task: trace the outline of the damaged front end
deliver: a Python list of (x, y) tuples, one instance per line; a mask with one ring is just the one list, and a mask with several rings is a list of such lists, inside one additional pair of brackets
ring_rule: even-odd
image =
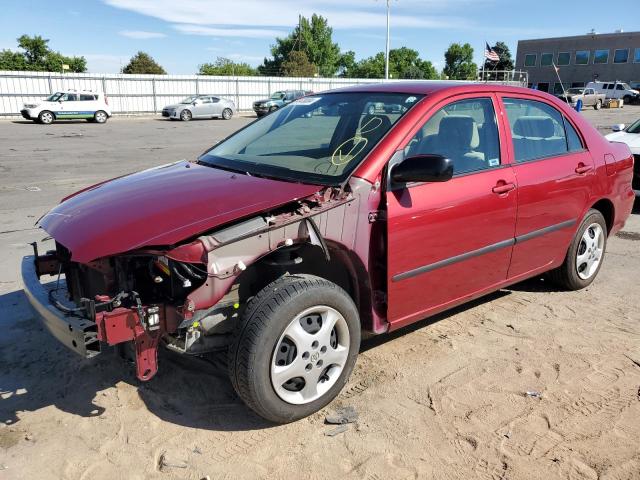
[[(333, 249), (337, 244), (349, 253), (370, 244), (368, 235), (357, 239), (356, 231), (369, 230), (369, 222), (360, 210), (368, 208), (368, 195), (371, 191), (368, 185), (363, 199), (359, 193), (329, 188), (315, 195), (201, 235), (175, 247), (145, 247), (83, 263), (73, 261), (72, 252), (58, 242), (55, 249), (40, 256), (34, 243), (34, 256), (24, 257), (22, 268), (23, 283), (30, 302), (53, 335), (69, 348), (88, 358), (98, 354), (102, 344), (115, 345), (130, 341), (135, 348), (136, 372), (139, 380), (150, 380), (158, 370), (157, 350), (160, 343), (177, 352), (197, 355), (226, 348), (230, 341), (231, 333), (247, 302), (265, 285), (282, 274), (303, 271), (302, 261), (328, 264)], [(363, 250), (361, 256), (366, 266), (369, 252)], [(51, 282), (41, 283), (40, 278), (51, 275)], [(352, 277), (362, 272), (351, 272)], [(371, 299), (362, 299), (365, 305)]]

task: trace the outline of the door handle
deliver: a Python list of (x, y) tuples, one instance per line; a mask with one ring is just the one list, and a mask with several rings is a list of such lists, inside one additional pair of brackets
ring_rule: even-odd
[(586, 165), (583, 163), (581, 161), (575, 169), (575, 172), (579, 174), (584, 174), (591, 170), (592, 170), (593, 167), (589, 165)]
[(492, 189), (493, 192), (497, 194), (505, 194), (515, 189), (516, 187), (517, 186), (513, 183), (506, 183), (505, 181), (501, 180)]

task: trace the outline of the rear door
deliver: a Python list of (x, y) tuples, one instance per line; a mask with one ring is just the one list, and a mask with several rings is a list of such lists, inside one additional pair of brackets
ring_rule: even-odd
[(497, 119), (495, 99), (490, 93), (481, 96), (467, 95), (441, 102), (431, 110), (427, 120), (399, 155), (404, 158), (424, 154), (439, 154), (450, 158), (454, 165), (454, 177), (447, 182), (406, 184), (386, 193), (387, 210), (388, 270), (388, 321), (396, 328), (441, 310), (506, 280), (513, 241), (516, 217), (516, 190), (515, 177), (507, 159), (506, 144)]
[(580, 221), (590, 195), (592, 182), (595, 174), (593, 160), (576, 129), (566, 117), (550, 103), (537, 98), (509, 94), (501, 97), (508, 121), (514, 170), (518, 185), (518, 211), (515, 234), (515, 242), (508, 278), (526, 277), (563, 261), (569, 244)]

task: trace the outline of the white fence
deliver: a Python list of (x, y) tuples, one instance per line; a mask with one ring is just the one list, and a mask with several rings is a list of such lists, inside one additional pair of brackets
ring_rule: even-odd
[(234, 101), (240, 111), (252, 110), (252, 103), (256, 100), (267, 97), (274, 91), (289, 89), (319, 91), (362, 83), (376, 83), (381, 81), (374, 79), (256, 77), (237, 77), (186, 75), (138, 75), (118, 74), (62, 73), (9, 71), (0, 71), (0, 116), (18, 115), (23, 103), (33, 103), (44, 98), (54, 92), (66, 89), (91, 90), (106, 93), (109, 103), (114, 113), (151, 113), (160, 112), (165, 105), (178, 102), (186, 96), (196, 94), (209, 94), (228, 98)]

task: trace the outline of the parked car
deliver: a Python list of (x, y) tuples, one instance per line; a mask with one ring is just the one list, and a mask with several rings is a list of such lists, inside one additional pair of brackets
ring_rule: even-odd
[(605, 100), (605, 93), (596, 93), (593, 88), (570, 88), (565, 93), (558, 95), (559, 99), (568, 103), (573, 107), (577, 106), (578, 100), (581, 100), (584, 107), (591, 106), (598, 110), (601, 108)]
[(222, 118), (229, 121), (234, 115), (236, 110), (235, 103), (231, 100), (211, 95), (192, 95), (185, 98), (179, 103), (165, 106), (162, 111), (162, 116), (174, 120), (178, 119), (184, 121), (189, 121), (194, 118)]
[[(622, 228), (635, 202), (631, 185), (633, 158), (626, 144), (609, 142), (576, 111), (549, 94), (521, 88), (486, 84), (404, 82), (356, 86), (305, 97), (243, 128), (200, 156), (195, 163), (182, 161), (107, 181), (71, 195), (42, 217), (38, 225), (55, 240), (55, 249), (23, 258), (22, 275), (26, 296), (51, 333), (70, 349), (86, 357), (96, 356), (105, 345), (132, 343), (138, 379), (147, 381), (157, 373), (159, 345), (187, 355), (227, 350), (230, 380), (241, 398), (262, 417), (275, 422), (289, 422), (309, 415), (327, 405), (345, 386), (356, 361), (362, 333), (384, 334), (504, 287), (545, 273), (563, 289), (578, 290), (592, 284), (602, 266), (608, 238)], [(404, 106), (402, 115), (370, 114), (366, 107), (372, 103)]]
[(597, 82), (589, 82), (586, 86), (586, 88), (593, 88), (598, 93), (604, 93), (607, 99), (623, 99), (624, 104), (630, 104), (640, 100), (640, 91), (631, 88), (627, 83), (621, 82)]
[(276, 110), (302, 97), (311, 93), (310, 91), (298, 90), (286, 90), (282, 91), (278, 91), (274, 93), (267, 99), (259, 100), (253, 103), (253, 109), (258, 117), (260, 117)]
[(107, 98), (103, 93), (86, 90), (79, 91), (75, 90), (66, 90), (53, 93), (40, 103), (30, 104), (24, 104), (21, 114), (25, 119), (32, 120), (38, 123), (46, 124), (50, 124), (58, 120), (73, 119), (85, 119), (90, 122), (105, 123), (111, 115), (111, 110), (108, 104)]
[(615, 125), (612, 128), (613, 132), (605, 136), (609, 141), (625, 143), (630, 149), (634, 156), (634, 175), (632, 183), (632, 188), (634, 189), (636, 196), (640, 197), (640, 119), (627, 127), (623, 124)]

